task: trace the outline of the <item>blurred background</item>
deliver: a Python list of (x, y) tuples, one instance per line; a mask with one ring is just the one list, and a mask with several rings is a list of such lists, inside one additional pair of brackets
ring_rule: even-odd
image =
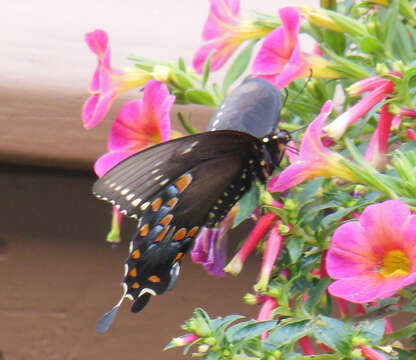
[[(215, 279), (187, 259), (183, 263), (181, 275), (174, 291), (153, 299), (144, 312), (136, 315), (130, 313), (128, 300), (123, 306), (110, 331), (102, 336), (95, 333), (95, 322), (120, 298), (123, 267), (129, 238), (134, 230), (135, 222), (126, 221), (123, 225), (123, 243), (112, 249), (104, 240), (110, 224), (111, 207), (93, 197), (90, 190), (95, 178), (91, 168), (97, 156), (105, 152), (108, 134), (117, 112), (126, 101), (137, 96), (137, 90), (124, 94), (115, 104), (104, 122), (89, 132), (83, 129), (80, 114), (97, 61), (84, 42), (84, 34), (98, 28), (106, 30), (110, 36), (113, 66), (120, 68), (129, 65), (127, 57), (133, 54), (174, 62), (181, 55), (189, 65), (194, 53), (201, 44), (200, 35), (209, 10), (209, 0), (183, 0), (174, 2), (166, 0), (140, 1), (62, 1), (42, 0), (35, 2), (22, 0), (3, 3), (0, 15), (0, 152), (0, 183), (3, 200), (0, 216), (0, 360), (65, 359), (72, 360), (113, 359), (121, 355), (125, 359), (182, 359), (181, 350), (161, 351), (171, 338), (183, 333), (180, 327), (198, 305), (215, 317), (237, 312), (250, 318), (256, 316), (258, 307), (243, 304), (241, 297), (252, 289), (261, 262), (252, 255), (239, 278)], [(241, 0), (241, 13), (248, 16), (254, 10), (275, 15), (281, 5), (293, 5), (293, 1), (259, 0)], [(186, 107), (202, 130), (215, 110), (196, 106)], [(250, 224), (246, 224), (232, 235), (229, 254), (246, 234)], [(176, 106), (172, 112), (172, 118), (185, 108)], [(317, 1), (296, 2), (316, 5)]]

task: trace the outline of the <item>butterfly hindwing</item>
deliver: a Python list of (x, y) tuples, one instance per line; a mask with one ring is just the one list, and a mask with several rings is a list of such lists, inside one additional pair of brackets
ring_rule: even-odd
[[(180, 262), (185, 253), (192, 247), (194, 239), (204, 224), (210, 223), (214, 224), (221, 220), (242, 195), (249, 189), (252, 181), (249, 163), (248, 151), (246, 156), (232, 154), (211, 159), (200, 163), (167, 185), (150, 200), (150, 204), (143, 213), (139, 221), (137, 233), (131, 242), (129, 256), (126, 262), (126, 273), (123, 282), (126, 288), (126, 296), (135, 301), (131, 311), (138, 312), (147, 304), (149, 295), (157, 295), (161, 294), (173, 286), (179, 271)], [(217, 169), (223, 169), (220, 173)], [(144, 296), (146, 300), (140, 299)]]

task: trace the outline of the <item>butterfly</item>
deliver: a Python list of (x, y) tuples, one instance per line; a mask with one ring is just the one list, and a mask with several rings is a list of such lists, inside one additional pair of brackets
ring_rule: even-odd
[(123, 294), (119, 302), (98, 321), (97, 332), (105, 332), (112, 323), (121, 304), (125, 298), (133, 299), (132, 312), (140, 312), (153, 296), (162, 294), (174, 286), (180, 271), (181, 258), (193, 247), (194, 240), (203, 226), (212, 227), (221, 222), (234, 205), (251, 187), (254, 180), (264, 183), (281, 162), (290, 134), (281, 130), (276, 132), (282, 104), (280, 93), (272, 84), (262, 79), (251, 79), (244, 82), (233, 90), (220, 106), (208, 126), (208, 131), (175, 139), (146, 149), (126, 159), (112, 169), (94, 184), (93, 192), (98, 198), (108, 201), (119, 209), (124, 215), (137, 219), (137, 231), (130, 243), (123, 282)]

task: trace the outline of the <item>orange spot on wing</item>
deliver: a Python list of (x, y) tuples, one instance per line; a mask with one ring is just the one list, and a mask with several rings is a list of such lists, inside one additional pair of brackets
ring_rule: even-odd
[(140, 236), (145, 237), (149, 232), (150, 227), (149, 224), (144, 224), (146, 225), (143, 225), (140, 231)]
[(189, 185), (192, 181), (192, 175), (188, 174), (185, 174), (175, 182), (175, 184), (179, 191), (180, 192), (184, 191)]
[(134, 277), (138, 276), (137, 275), (137, 271), (136, 268), (134, 268), (129, 272), (129, 276)]
[(131, 287), (134, 289), (136, 289), (140, 287), (140, 284), (138, 282), (134, 282)]
[(163, 240), (170, 227), (171, 226), (166, 226), (163, 230), (154, 241), (157, 242), (159, 242)]
[(169, 214), (170, 215), (166, 215), (160, 222), (161, 225), (165, 226), (169, 224), (173, 218), (173, 215)]
[(182, 228), (178, 230), (173, 237), (173, 240), (176, 241), (182, 240), (185, 237), (186, 233), (186, 229), (184, 228)]
[(163, 202), (161, 197), (158, 197), (158, 198), (154, 200), (151, 204), (152, 210), (155, 212), (157, 212), (160, 208)]
[(156, 275), (153, 275), (149, 277), (148, 280), (153, 283), (158, 283), (162, 280)]
[(180, 200), (177, 198), (173, 198), (171, 199), (165, 204), (171, 208), (174, 208), (178, 202)]
[(141, 253), (139, 249), (137, 249), (132, 252), (132, 257), (135, 259), (139, 259), (141, 255)]
[(184, 255), (184, 253), (182, 252), (178, 252), (178, 253), (175, 258), (175, 261), (178, 260), (182, 259)]
[(190, 230), (186, 236), (187, 237), (193, 237), (198, 233), (199, 229), (199, 228), (200, 227), (196, 226), (194, 227)]

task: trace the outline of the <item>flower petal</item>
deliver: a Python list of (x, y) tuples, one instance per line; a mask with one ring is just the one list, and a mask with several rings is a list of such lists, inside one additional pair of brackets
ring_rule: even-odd
[(90, 49), (96, 54), (97, 54), (100, 59), (103, 59), (106, 51), (108, 47), (108, 43), (109, 39), (107, 33), (104, 31), (99, 29), (85, 35), (85, 40)]
[(342, 278), (349, 278), (374, 269), (377, 259), (375, 258), (371, 248), (367, 242), (365, 236), (362, 226), (356, 221), (343, 224), (334, 233), (331, 247), (327, 253), (326, 264), (327, 271), (330, 276), (337, 279)]
[(211, 0), (210, 13), (205, 24), (203, 31), (202, 38), (206, 41), (223, 36), (229, 29), (229, 25), (238, 25), (239, 21), (238, 17), (239, 15), (239, 0)]
[(119, 163), (128, 157), (137, 152), (135, 151), (118, 151), (114, 152), (109, 152), (103, 155), (95, 161), (94, 170), (98, 177), (102, 177), (110, 170)]
[(328, 289), (331, 295), (339, 297), (357, 303), (364, 303), (393, 296), (399, 289), (403, 287), (401, 283), (402, 278), (394, 277), (384, 277), (383, 275), (376, 273), (367, 273), (360, 276), (352, 277), (338, 280), (331, 284)]
[(88, 98), (83, 107), (82, 112), (82, 116), (85, 129), (90, 129), (97, 125), (105, 116), (110, 108), (113, 101), (115, 97), (107, 96), (102, 96), (99, 94), (95, 94)]
[(362, 214), (360, 218), (360, 223), (364, 230), (367, 240), (373, 248), (373, 252), (380, 256), (389, 251), (395, 249), (405, 249), (403, 233), (405, 225), (408, 221), (410, 214), (410, 210), (406, 204), (398, 200), (390, 200), (379, 204), (374, 204), (367, 207)]
[(321, 136), (323, 135), (323, 128), (328, 118), (332, 111), (333, 105), (332, 101), (328, 100), (324, 104), (318, 117), (310, 124), (305, 132), (304, 138), (301, 144), (300, 148), (300, 152), (302, 159), (310, 159), (321, 158), (326, 156), (332, 152), (324, 147), (321, 140)]
[(311, 177), (309, 171), (311, 166), (308, 162), (302, 161), (298, 161), (285, 168), (281, 174), (271, 179), (266, 189), (271, 192), (282, 192), (291, 188), (305, 181)]

